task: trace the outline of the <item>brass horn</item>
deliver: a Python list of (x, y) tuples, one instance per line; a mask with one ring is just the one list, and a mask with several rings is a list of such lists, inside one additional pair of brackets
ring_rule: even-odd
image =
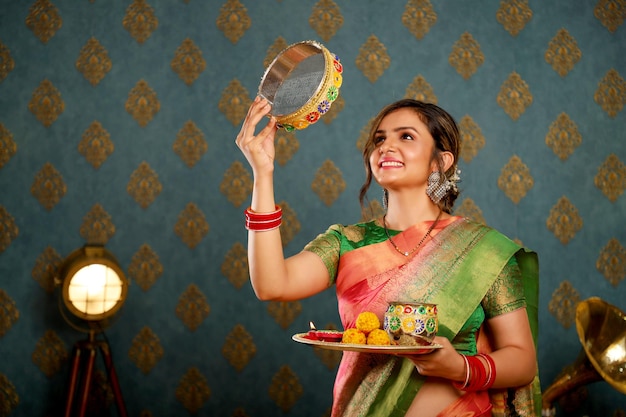
[(553, 402), (570, 391), (584, 385), (603, 380), (621, 393), (626, 394), (626, 314), (614, 306), (596, 297), (592, 297), (577, 304), (576, 315), (576, 328), (582, 349), (576, 361), (547, 388), (542, 395), (542, 416), (555, 416), (556, 412), (552, 406)]

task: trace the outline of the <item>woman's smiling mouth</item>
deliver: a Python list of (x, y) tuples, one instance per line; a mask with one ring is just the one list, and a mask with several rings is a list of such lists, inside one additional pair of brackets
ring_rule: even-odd
[(379, 167), (383, 168), (394, 167), (401, 167), (405, 165), (401, 162), (393, 160), (384, 160), (379, 163)]

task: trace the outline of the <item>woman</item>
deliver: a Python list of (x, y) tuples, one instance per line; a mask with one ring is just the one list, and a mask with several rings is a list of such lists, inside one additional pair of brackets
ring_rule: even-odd
[(256, 126), (270, 111), (270, 103), (258, 97), (251, 106), (236, 141), (252, 167), (254, 182), (251, 206), (246, 211), (246, 227), (250, 230), (248, 251), (251, 282), (258, 298), (262, 300), (296, 300), (314, 295), (335, 284), (343, 328), (355, 327), (356, 318), (361, 311), (374, 311), (381, 319), (389, 301), (415, 300), (438, 303), (440, 330), (434, 342), (444, 346), (428, 354), (402, 357), (351, 352), (344, 352), (335, 383), (332, 416), (467, 416), (510, 415), (512, 406), (519, 415), (534, 415), (540, 408), (536, 358), (537, 259), (534, 253), (526, 251), (496, 231), (451, 214), (453, 204), (458, 195), (456, 183), (460, 135), (456, 123), (448, 113), (435, 105), (407, 99), (386, 106), (375, 119), (363, 153), (367, 176), (361, 191), (361, 206), (373, 178), (384, 190), (386, 213), (382, 218), (350, 226), (334, 225), (307, 245), (300, 253), (285, 259), (279, 234), (280, 208), (275, 205), (273, 183), (276, 122), (273, 118), (255, 135)]

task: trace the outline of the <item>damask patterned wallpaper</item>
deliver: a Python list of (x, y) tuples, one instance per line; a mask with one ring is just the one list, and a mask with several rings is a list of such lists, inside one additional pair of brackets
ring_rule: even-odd
[[(457, 117), (463, 133), (461, 194), (456, 213), (487, 223), (540, 253), (541, 269), (539, 370), (544, 390), (581, 350), (574, 323), (576, 303), (594, 295), (626, 310), (626, 197), (626, 80), (625, 0), (380, 1), (284, 0), (35, 0), (0, 2), (0, 416), (53, 416), (63, 409), (73, 344), (86, 336), (69, 327), (60, 314), (53, 276), (66, 255), (87, 243), (103, 244), (116, 256), (131, 281), (127, 302), (106, 332), (129, 415), (326, 416), (339, 353), (314, 349), (291, 342), (291, 334), (306, 330), (311, 319), (323, 328), (339, 325), (333, 291), (294, 303), (264, 303), (256, 300), (248, 282), (243, 214), (251, 192), (251, 172), (233, 142), (266, 65), (288, 44), (309, 39), (319, 40), (341, 59), (344, 70), (340, 97), (321, 121), (303, 130), (278, 133), (276, 192), (284, 211), (283, 235), (286, 255), (294, 253), (331, 223), (359, 221), (358, 190), (364, 178), (359, 150), (372, 117), (383, 105), (406, 96), (436, 102)], [(626, 398), (603, 381), (574, 391), (561, 402), (560, 415), (625, 416)], [(114, 401), (100, 362), (89, 407)], [(370, 195), (373, 210), (381, 210), (376, 189)]]

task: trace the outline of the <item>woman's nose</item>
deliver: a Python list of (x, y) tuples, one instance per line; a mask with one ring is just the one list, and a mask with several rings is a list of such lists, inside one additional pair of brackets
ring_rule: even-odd
[(382, 155), (392, 150), (393, 148), (390, 142), (386, 141), (381, 144), (379, 148), (379, 153)]

